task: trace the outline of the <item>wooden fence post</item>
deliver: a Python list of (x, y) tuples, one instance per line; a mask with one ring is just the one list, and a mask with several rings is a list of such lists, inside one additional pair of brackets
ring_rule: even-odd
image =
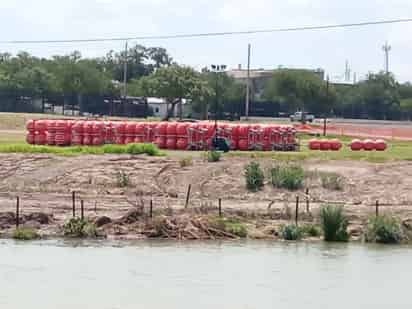
[(84, 202), (85, 201), (81, 200), (81, 220), (84, 220)]
[(185, 205), (185, 209), (188, 208), (190, 198), (191, 188), (191, 184), (189, 184), (187, 192)]
[(295, 222), (296, 226), (298, 225), (298, 221), (299, 205), (299, 196), (296, 196), (296, 203), (295, 218)]
[(150, 203), (150, 210), (149, 208), (150, 213), (149, 214), (150, 218), (153, 218), (153, 201), (151, 198)]
[(306, 212), (309, 213), (310, 211), (310, 203), (309, 194), (309, 190), (307, 187), (306, 192)]
[(20, 200), (19, 196), (17, 196), (16, 201), (16, 228), (19, 228), (19, 223), (20, 223), (19, 219), (20, 213)]
[(220, 197), (218, 201), (219, 216), (220, 217), (222, 217), (222, 202), (221, 204), (222, 200)]
[(72, 193), (72, 214), (74, 219), (76, 215), (75, 212), (75, 206), (76, 194), (74, 190)]

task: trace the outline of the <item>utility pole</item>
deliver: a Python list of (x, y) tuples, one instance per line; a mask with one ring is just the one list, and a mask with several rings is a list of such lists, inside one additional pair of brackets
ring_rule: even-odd
[(246, 97), (246, 101), (245, 112), (246, 120), (249, 120), (249, 109), (250, 93), (250, 66), (251, 48), (251, 44), (248, 44), (248, 57), (247, 74), (247, 78)]
[(123, 91), (124, 99), (126, 99), (127, 95), (127, 67), (128, 49), (128, 41), (126, 41), (125, 46), (124, 63), (124, 83), (123, 87), (124, 87)]
[(388, 42), (386, 42), (384, 46), (382, 48), (385, 54), (385, 71), (387, 75), (389, 72), (389, 52), (390, 52), (392, 48), (389, 44), (388, 46)]

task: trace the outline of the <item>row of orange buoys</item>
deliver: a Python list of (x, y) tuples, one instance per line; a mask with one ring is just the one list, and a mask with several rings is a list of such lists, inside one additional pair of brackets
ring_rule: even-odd
[(215, 135), (225, 138), (229, 142), (231, 150), (296, 150), (298, 146), (296, 136), (296, 131), (293, 127), (285, 125), (275, 125), (219, 123), (216, 128), (214, 122), (149, 122), (115, 121), (71, 120), (29, 120), (26, 125), (27, 131), (27, 142), (31, 144), (47, 145), (98, 145), (110, 143), (117, 144), (142, 143), (143, 142), (156, 144), (160, 148), (164, 149), (195, 150), (204, 150), (210, 148)]

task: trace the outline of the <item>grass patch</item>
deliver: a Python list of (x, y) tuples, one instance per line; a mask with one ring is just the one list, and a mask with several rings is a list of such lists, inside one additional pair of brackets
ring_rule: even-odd
[(237, 236), (243, 238), (247, 237), (247, 229), (245, 225), (237, 219), (233, 218), (216, 218), (212, 224), (213, 225), (217, 228), (225, 231), (226, 232)]
[(302, 167), (298, 165), (294, 164), (286, 164), (282, 165), (278, 165), (271, 168), (270, 172), (272, 185), (278, 188), (285, 188), (289, 190), (296, 190), (302, 187), (305, 173)]
[(156, 145), (149, 143), (132, 143), (134, 144), (129, 144), (125, 146), (126, 150), (125, 149), (126, 153), (136, 155), (142, 154), (146, 154), (150, 156), (156, 156), (160, 154), (159, 150)]
[(141, 144), (115, 145), (110, 144), (98, 146), (73, 146), (65, 147), (36, 145), (32, 145), (21, 143), (14, 144), (0, 144), (0, 153), (46, 153), (64, 155), (89, 154), (134, 154), (132, 155), (146, 154), (152, 156), (158, 156), (163, 154), (160, 151), (155, 145), (143, 143)]
[(184, 157), (180, 159), (179, 160), (179, 166), (182, 168), (190, 166), (193, 166), (193, 158), (191, 156), (188, 156)]
[(95, 225), (86, 221), (85, 219), (77, 218), (72, 218), (65, 223), (64, 222), (63, 228), (64, 236), (76, 238), (91, 237), (97, 237), (97, 229)]
[(302, 234), (302, 229), (298, 226), (294, 224), (289, 224), (281, 227), (281, 235), (284, 240), (293, 241), (299, 240), (302, 238), (303, 232)]
[(18, 228), (17, 228), (13, 231), (12, 238), (18, 240), (25, 240), (23, 241), (34, 240), (40, 238), (39, 234), (38, 233), (35, 229), (28, 227), (20, 227)]
[(264, 183), (264, 173), (260, 166), (258, 162), (254, 161), (253, 161), (246, 165), (244, 170), (244, 174), (246, 181), (246, 186), (248, 190), (253, 191), (257, 191), (261, 189), (263, 187)]
[(216, 162), (220, 161), (221, 157), (221, 153), (220, 152), (215, 150), (212, 150), (207, 152), (207, 161), (210, 162)]
[(301, 227), (301, 229), (303, 234), (310, 237), (317, 237), (321, 236), (321, 229), (318, 225), (312, 224), (306, 224)]
[[(226, 155), (230, 156), (234, 156), (258, 158), (270, 158), (279, 161), (301, 161), (309, 159), (327, 160), (346, 160), (365, 161), (373, 163), (382, 163), (390, 161), (405, 160), (412, 160), (412, 141), (388, 140), (388, 149), (382, 152), (374, 151), (369, 152), (363, 151), (351, 151), (350, 148), (344, 145), (340, 151), (310, 151), (307, 146), (309, 138), (310, 139), (314, 137), (303, 133), (299, 137), (301, 141), (301, 150), (298, 152), (248, 151), (231, 151)], [(338, 136), (328, 135), (327, 138), (339, 138), (344, 144), (348, 144), (352, 139), (352, 137), (344, 136)]]
[(400, 222), (396, 218), (387, 216), (373, 216), (368, 221), (367, 230), (365, 234), (365, 241), (369, 242), (373, 242), (387, 244), (396, 244), (401, 242), (404, 236), (402, 230)]
[(322, 187), (326, 189), (331, 190), (339, 191), (343, 190), (343, 177), (336, 173), (332, 172), (320, 172), (320, 176)]
[(339, 206), (325, 205), (320, 209), (321, 224), (323, 231), (325, 241), (335, 241), (344, 242), (348, 241), (349, 237), (347, 230), (348, 222), (347, 218), (343, 215), (343, 208)]
[(127, 174), (123, 171), (118, 171), (116, 174), (116, 183), (118, 187), (123, 188), (128, 187), (131, 183), (129, 175)]

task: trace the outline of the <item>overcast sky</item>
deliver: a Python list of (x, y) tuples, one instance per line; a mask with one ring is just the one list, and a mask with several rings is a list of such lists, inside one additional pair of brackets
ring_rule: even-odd
[[(385, 19), (412, 18), (412, 0), (252, 0), (69, 0), (65, 1), (49, 0), (0, 0), (0, 40), (81, 39), (100, 37), (119, 37), (225, 31), (235, 31), (358, 22)], [(412, 80), (412, 23), (335, 30), (264, 34), (227, 37), (130, 42), (151, 46), (162, 46), (168, 49), (174, 59), (180, 63), (194, 66), (198, 68), (215, 63), (234, 67), (247, 62), (247, 44), (252, 43), (252, 68), (275, 68), (280, 65), (298, 68), (323, 68), (332, 78), (344, 75), (345, 60), (349, 60), (351, 68), (361, 77), (370, 71), (376, 72), (384, 68), (383, 44), (388, 41), (392, 47), (390, 55), (390, 69), (400, 81)], [(15, 53), (20, 50), (25, 50), (39, 56), (48, 56), (78, 50), (85, 56), (101, 56), (111, 49), (121, 49), (124, 43), (105, 43), (29, 45), (0, 45), (0, 50)]]

